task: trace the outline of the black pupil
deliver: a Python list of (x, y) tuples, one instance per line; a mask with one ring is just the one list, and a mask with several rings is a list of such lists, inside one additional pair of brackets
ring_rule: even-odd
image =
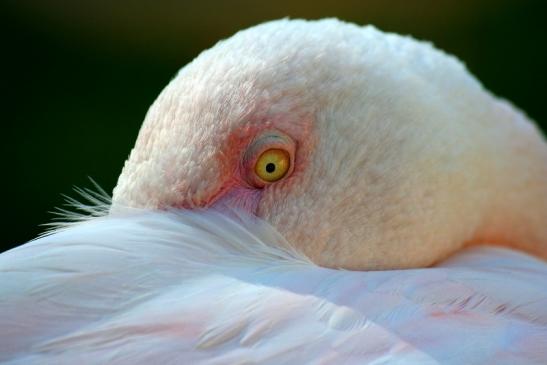
[(268, 173), (273, 173), (275, 171), (276, 167), (274, 163), (268, 163), (265, 168)]

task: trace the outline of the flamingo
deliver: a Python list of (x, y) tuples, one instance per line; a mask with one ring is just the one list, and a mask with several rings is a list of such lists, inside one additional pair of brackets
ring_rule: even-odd
[(526, 364), (547, 363), (547, 144), (531, 120), (508, 102), (492, 95), (467, 71), (460, 61), (425, 42), (331, 19), (312, 21), (283, 19), (249, 28), (205, 51), (176, 75), (150, 108), (110, 200), (101, 192), (83, 192), (93, 206), (82, 206), (87, 213), (30, 242), (0, 255), (0, 362), (8, 364), (348, 364)]

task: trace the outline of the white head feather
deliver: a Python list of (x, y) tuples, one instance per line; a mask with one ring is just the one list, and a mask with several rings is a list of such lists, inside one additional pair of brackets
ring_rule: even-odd
[[(221, 203), (250, 211), (271, 223), (293, 245), (319, 265), (354, 269), (428, 266), (469, 243), (481, 241), (518, 246), (547, 256), (547, 146), (536, 129), (519, 111), (488, 93), (457, 59), (412, 38), (383, 33), (371, 26), (360, 27), (335, 20), (312, 21), (282, 20), (260, 25), (238, 33), (202, 54), (179, 72), (150, 108), (136, 144), (114, 190), (112, 212), (121, 206), (156, 208), (179, 207), (207, 207)], [(289, 177), (260, 189), (247, 185), (243, 160), (248, 147), (265, 132), (286, 135), (294, 147), (294, 169)]]

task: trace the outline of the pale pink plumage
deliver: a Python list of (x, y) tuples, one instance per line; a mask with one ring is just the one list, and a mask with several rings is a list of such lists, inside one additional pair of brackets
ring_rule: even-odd
[(547, 264), (525, 254), (499, 248), (477, 247), (466, 250), (435, 268), (369, 272), (340, 271), (318, 267), (290, 250), (282, 238), (266, 224), (243, 216), (232, 218), (213, 212), (136, 212), (118, 217), (98, 218), (21, 246), (0, 256), (0, 361), (9, 364), (192, 364), (196, 363), (219, 364), (342, 364), (384, 363), (503, 364), (544, 363), (547, 358)]

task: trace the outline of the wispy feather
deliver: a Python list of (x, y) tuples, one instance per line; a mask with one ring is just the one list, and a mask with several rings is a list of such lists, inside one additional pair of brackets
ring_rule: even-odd
[(80, 199), (64, 194), (61, 195), (66, 199), (62, 207), (57, 207), (49, 213), (54, 215), (52, 221), (41, 225), (48, 228), (38, 237), (43, 237), (51, 234), (55, 232), (82, 222), (108, 215), (111, 204), (111, 197), (93, 178), (89, 177), (89, 179), (92, 184), (92, 188), (81, 188), (74, 185), (73, 189)]

